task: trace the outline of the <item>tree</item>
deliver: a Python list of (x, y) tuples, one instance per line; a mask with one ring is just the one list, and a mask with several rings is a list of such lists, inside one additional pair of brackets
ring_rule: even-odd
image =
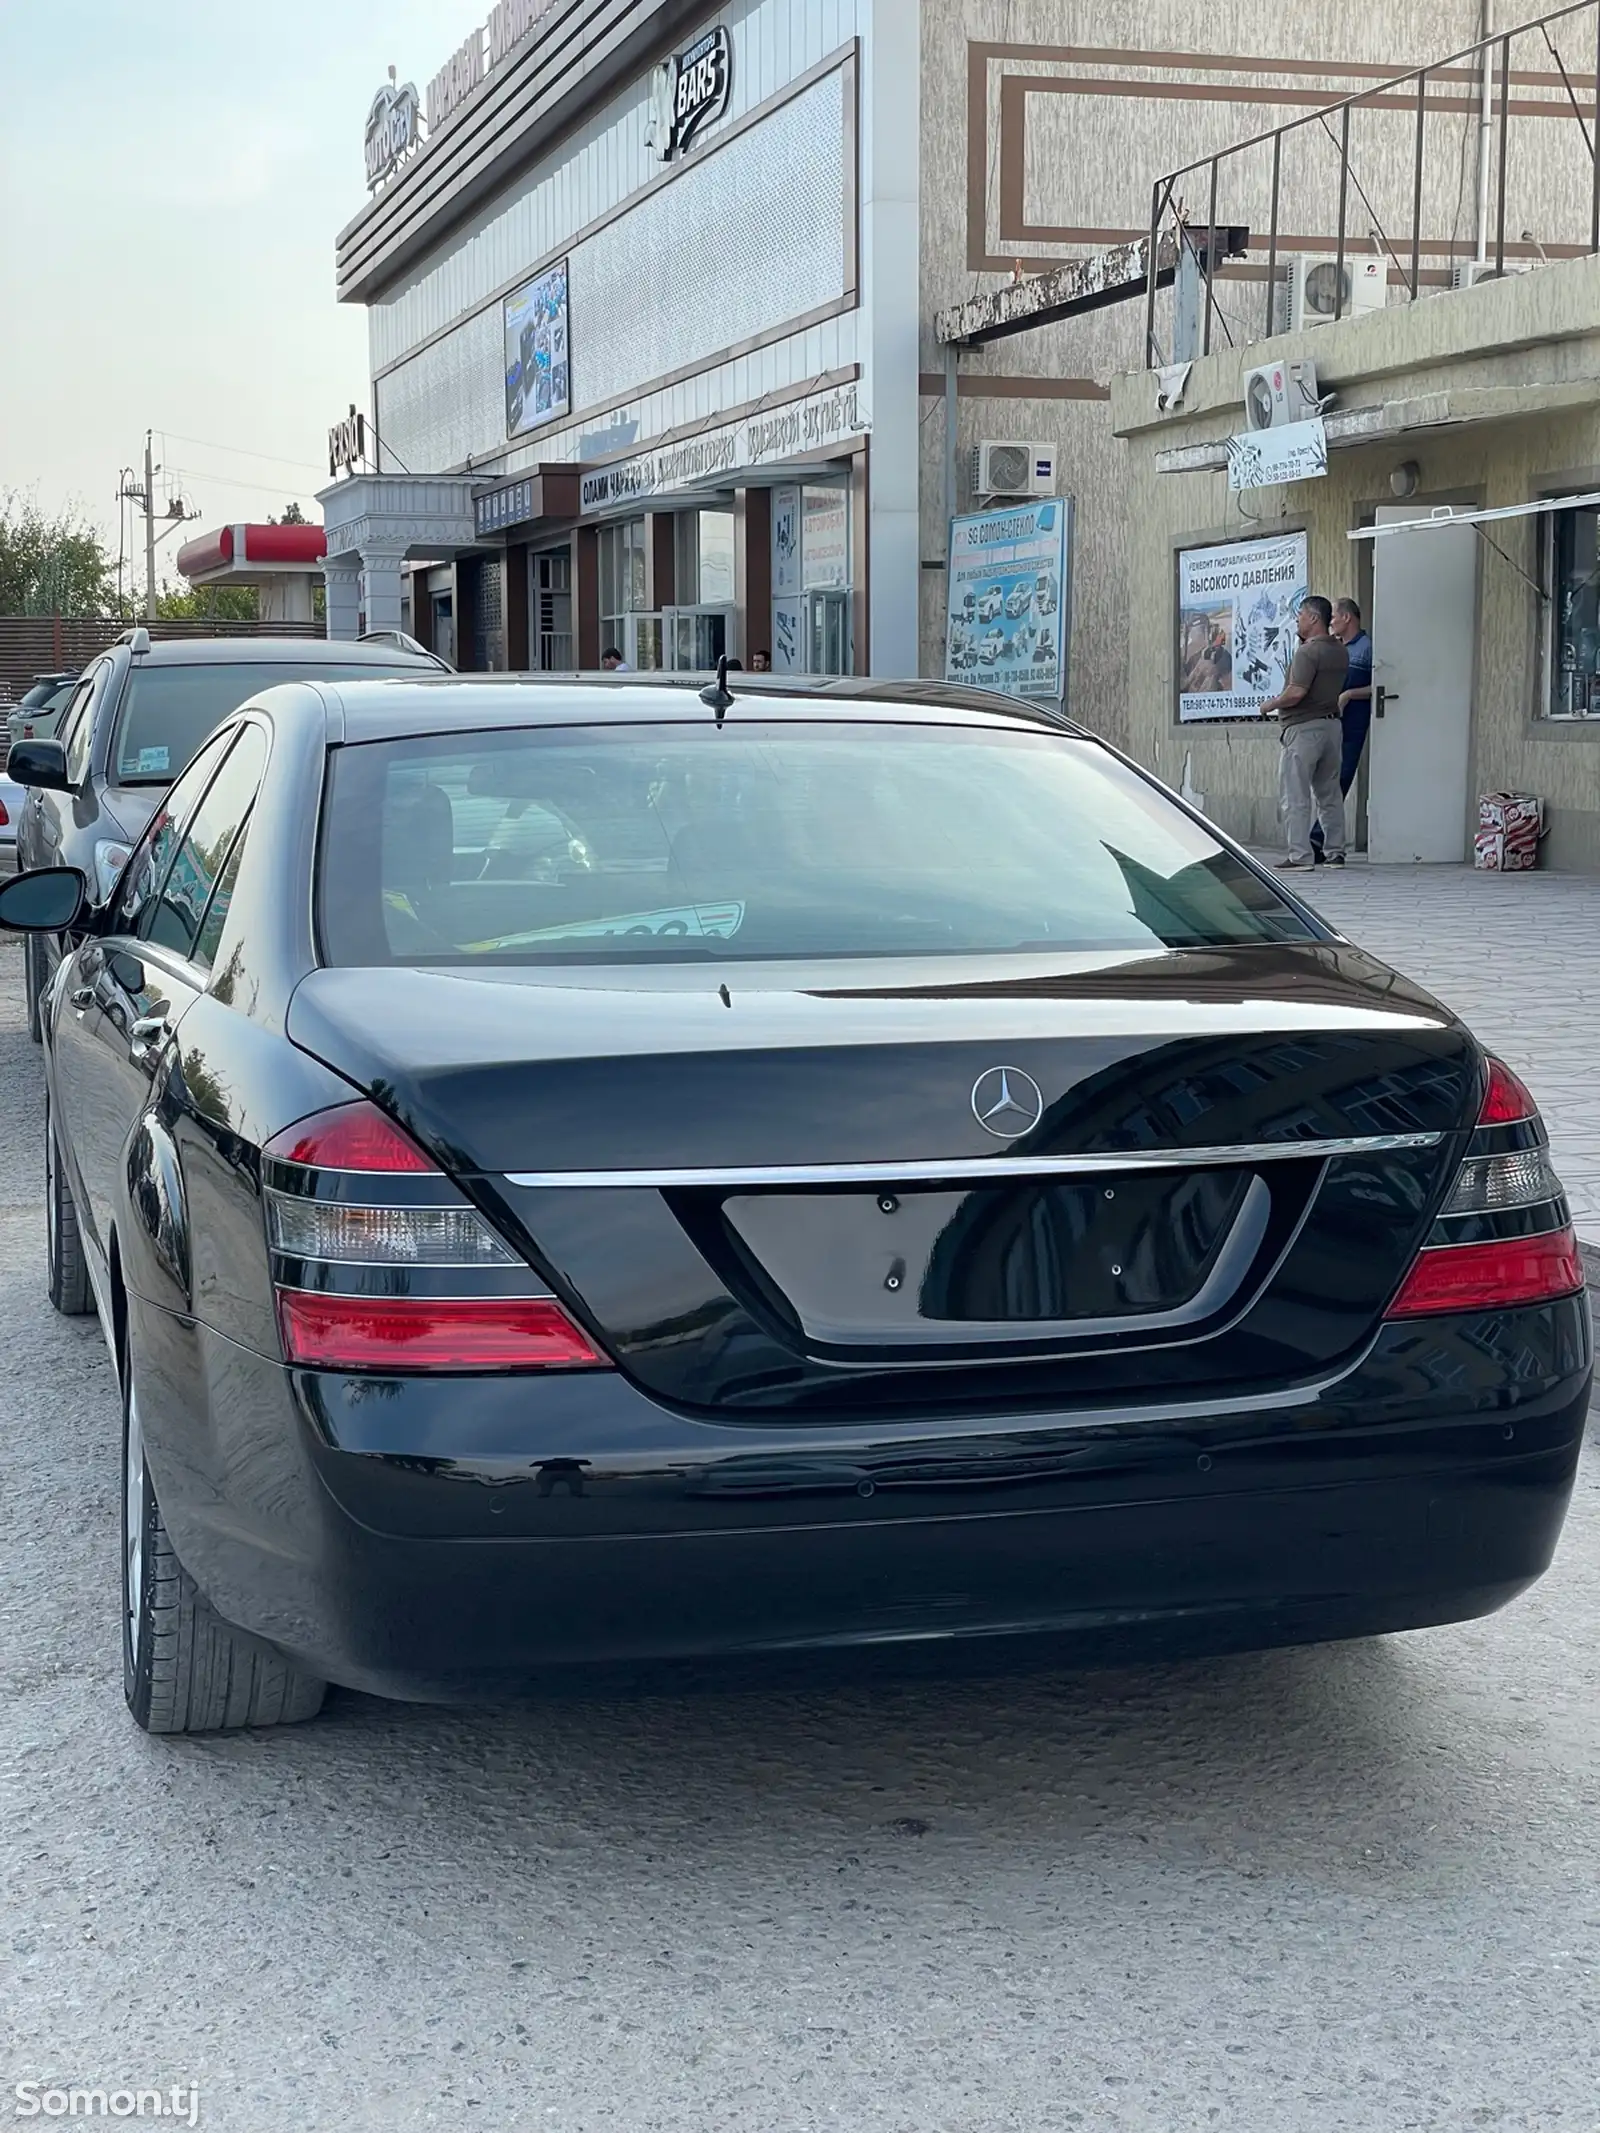
[(258, 589), (252, 585), (221, 583), (180, 588), (168, 581), (157, 597), (156, 616), (159, 620), (255, 621), (258, 615)]
[(309, 523), (298, 501), (291, 501), (286, 506), (280, 518), (275, 518), (269, 513), (268, 524), (305, 525)]
[(49, 517), (32, 496), (9, 490), (0, 497), (0, 614), (105, 617), (115, 610), (115, 563), (96, 532), (71, 510)]

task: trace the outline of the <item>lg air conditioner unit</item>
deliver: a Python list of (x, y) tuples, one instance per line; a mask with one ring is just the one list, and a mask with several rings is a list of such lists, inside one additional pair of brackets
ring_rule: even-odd
[(1452, 269), (1451, 290), (1470, 289), (1484, 282), (1529, 273), (1534, 263), (1528, 260), (1507, 260), (1499, 270), (1488, 260), (1457, 263)]
[(1335, 318), (1358, 316), (1384, 308), (1387, 301), (1388, 263), (1375, 255), (1350, 254), (1340, 265), (1336, 255), (1308, 255), (1292, 260), (1287, 276), (1274, 291), (1274, 330), (1296, 332), (1335, 322)]
[(1245, 372), (1243, 395), (1246, 431), (1256, 432), (1310, 419), (1318, 411), (1319, 395), (1315, 363), (1307, 358), (1261, 365)]
[(1057, 488), (1057, 454), (1054, 445), (1011, 441), (985, 441), (973, 447), (972, 486), (975, 497), (1031, 497), (1055, 495)]

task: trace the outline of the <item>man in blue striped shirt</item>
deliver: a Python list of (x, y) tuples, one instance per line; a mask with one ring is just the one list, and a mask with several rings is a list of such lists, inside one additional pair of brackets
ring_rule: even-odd
[[(1335, 601), (1331, 634), (1346, 643), (1348, 663), (1346, 685), (1338, 700), (1342, 731), (1340, 778), (1341, 789), (1346, 796), (1352, 789), (1368, 735), (1372, 712), (1372, 640), (1365, 629), (1359, 604), (1351, 597)], [(1311, 840), (1316, 863), (1323, 862), (1323, 831), (1320, 822), (1312, 827)]]

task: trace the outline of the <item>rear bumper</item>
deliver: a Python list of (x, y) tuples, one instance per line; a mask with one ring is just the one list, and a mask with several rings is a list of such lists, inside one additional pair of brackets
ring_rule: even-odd
[(221, 1614), (334, 1681), (385, 1695), (457, 1701), (517, 1691), (575, 1668), (990, 1638), (1066, 1640), (1066, 1656), (1088, 1659), (1303, 1641), (1415, 1627), (1489, 1612), (1536, 1578), (1551, 1560), (1572, 1485), (1590, 1389), (1588, 1305), (1582, 1299), (1490, 1320), (1454, 1319), (1386, 1330), (1368, 1359), (1332, 1393), (1284, 1407), (1115, 1417), (1036, 1415), (874, 1430), (722, 1426), (671, 1414), (609, 1372), (536, 1380), (374, 1382), (298, 1373), (141, 1308), (141, 1352), (180, 1379), (196, 1362), (211, 1393), (208, 1411), (151, 1434), (151, 1465), (177, 1550)]

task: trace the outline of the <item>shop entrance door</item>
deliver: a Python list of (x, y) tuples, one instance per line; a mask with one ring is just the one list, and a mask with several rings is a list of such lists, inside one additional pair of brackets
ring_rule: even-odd
[[(1374, 863), (1461, 862), (1467, 857), (1471, 737), (1477, 609), (1478, 537), (1470, 525), (1378, 538), (1373, 546), (1374, 714), (1369, 739), (1368, 854)], [(1378, 524), (1417, 518), (1417, 505), (1379, 508)]]
[(628, 660), (638, 671), (713, 671), (720, 657), (734, 652), (733, 610), (723, 607), (674, 607), (655, 614), (638, 614), (628, 617)]

